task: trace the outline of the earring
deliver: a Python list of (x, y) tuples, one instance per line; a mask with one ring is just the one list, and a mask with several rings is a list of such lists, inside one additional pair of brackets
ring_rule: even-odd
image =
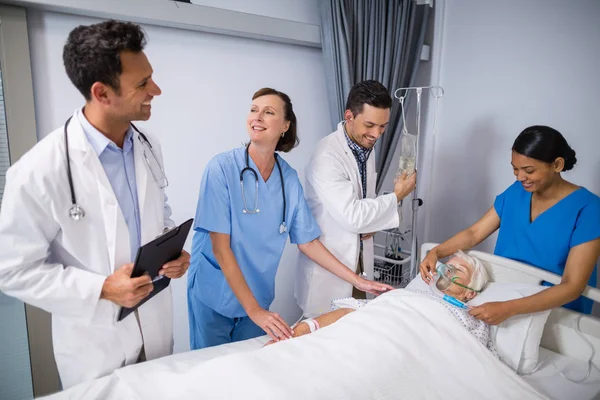
[(282, 132), (281, 137), (283, 138), (285, 134), (285, 132)]

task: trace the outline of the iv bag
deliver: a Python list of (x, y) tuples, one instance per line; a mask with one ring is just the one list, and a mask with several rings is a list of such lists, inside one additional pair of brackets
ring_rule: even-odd
[(401, 136), (401, 152), (399, 162), (398, 176), (405, 172), (409, 175), (415, 172), (416, 155), (417, 139), (418, 139), (417, 135), (414, 135), (407, 132), (403, 132)]

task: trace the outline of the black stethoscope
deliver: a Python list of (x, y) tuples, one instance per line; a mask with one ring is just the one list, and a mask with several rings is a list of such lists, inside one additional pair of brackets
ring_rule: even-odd
[[(248, 149), (250, 144), (247, 144), (245, 151), (245, 166), (240, 173), (240, 184), (242, 193), (243, 207), (243, 214), (252, 214), (259, 213), (258, 204), (258, 173), (253, 168), (249, 166), (249, 151)], [(243, 182), (244, 172), (251, 172), (255, 179), (255, 206), (252, 211), (247, 208), (245, 195)], [(285, 190), (283, 176), (279, 161), (278, 160), (278, 156), (275, 152), (275, 161), (279, 174), (282, 188), (283, 206), (282, 222), (279, 229), (280, 234), (287, 232), (287, 228), (285, 219), (286, 211), (286, 203)]]
[[(168, 181), (164, 172), (164, 170), (152, 148), (151, 144), (145, 135), (139, 131), (137, 127), (133, 124), (131, 124), (132, 128), (137, 132), (140, 141), (143, 147), (143, 155), (147, 165), (153, 177), (159, 188), (163, 189), (168, 186)], [(68, 127), (72, 117), (69, 117), (65, 123), (64, 128), (64, 137), (66, 154), (67, 173), (72, 205), (69, 210), (69, 215), (72, 220), (77, 221), (81, 220), (85, 215), (84, 209), (77, 203), (75, 193), (70, 165), (70, 161), (68, 141)], [(153, 166), (146, 152), (147, 149), (151, 154), (155, 165)]]

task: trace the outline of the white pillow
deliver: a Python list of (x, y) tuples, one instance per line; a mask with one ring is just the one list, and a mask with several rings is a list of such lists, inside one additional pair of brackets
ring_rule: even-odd
[[(544, 327), (551, 310), (530, 314), (518, 315), (508, 319), (497, 326), (491, 326), (490, 332), (495, 341), (500, 357), (510, 367), (518, 373), (531, 373), (537, 365), (539, 356), (539, 348)], [(472, 307), (489, 302), (504, 301), (525, 297), (536, 294), (548, 288), (543, 286), (523, 283), (506, 283), (490, 282), (484, 291), (469, 302)]]
[(420, 291), (425, 291), (430, 290), (430, 286), (422, 280), (421, 276), (417, 275), (414, 279), (411, 280), (405, 288), (406, 289), (414, 290), (417, 291), (422, 290)]

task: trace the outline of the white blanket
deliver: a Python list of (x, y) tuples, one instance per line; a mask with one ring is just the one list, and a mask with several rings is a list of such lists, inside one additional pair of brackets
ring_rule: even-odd
[(73, 398), (69, 394), (77, 395), (99, 393), (99, 386), (104, 385), (101, 397), (105, 399), (298, 399), (337, 399), (341, 400), (394, 399), (541, 399), (545, 398), (496, 358), (448, 312), (444, 306), (421, 294), (403, 290), (397, 290), (381, 296), (362, 308), (346, 316), (334, 324), (309, 335), (250, 351), (218, 357), (202, 362), (202, 350), (190, 353), (184, 360), (176, 363), (163, 359), (123, 368), (95, 383), (79, 385), (64, 393), (65, 398)]

